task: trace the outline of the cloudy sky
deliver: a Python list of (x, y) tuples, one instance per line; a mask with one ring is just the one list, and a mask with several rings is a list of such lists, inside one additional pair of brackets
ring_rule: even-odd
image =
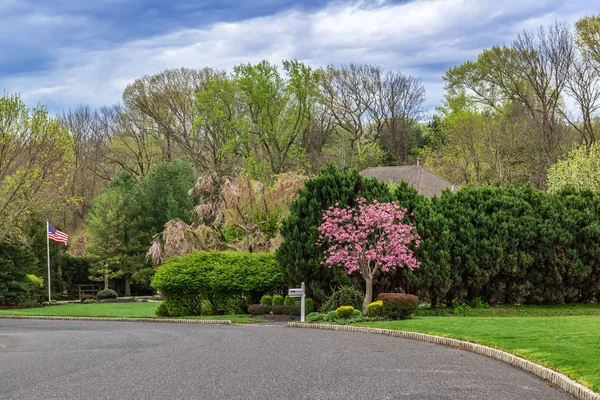
[(600, 0), (424, 0), (384, 1), (208, 0), (0, 0), (0, 90), (20, 94), (29, 105), (46, 104), (53, 113), (82, 104), (97, 106), (119, 102), (124, 87), (136, 78), (168, 68), (202, 68), (207, 66), (229, 70), (236, 64), (268, 59), (273, 62), (295, 58), (315, 66), (331, 64), (370, 63), (422, 78), (427, 90), (427, 108), (434, 109), (443, 95), (442, 73), (450, 67), (475, 58), (482, 48), (510, 43), (518, 32), (559, 21), (572, 23), (582, 16), (600, 12)]

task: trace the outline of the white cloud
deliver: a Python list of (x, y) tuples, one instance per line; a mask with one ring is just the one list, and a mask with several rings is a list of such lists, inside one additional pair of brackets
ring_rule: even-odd
[[(417, 0), (402, 4), (389, 4), (381, 2), (335, 3), (315, 12), (288, 10), (274, 15), (231, 23), (218, 23), (202, 29), (188, 29), (121, 44), (104, 50), (95, 50), (91, 48), (56, 47), (53, 68), (33, 75), (0, 77), (0, 87), (12, 92), (19, 92), (29, 104), (46, 103), (55, 111), (85, 103), (97, 106), (118, 102), (126, 85), (137, 77), (158, 72), (166, 68), (202, 68), (207, 66), (230, 70), (235, 64), (259, 61), (265, 59), (279, 63), (282, 59), (297, 58), (316, 66), (346, 63), (377, 63), (385, 68), (396, 69), (422, 77), (428, 91), (428, 106), (434, 108), (443, 94), (442, 70), (424, 67), (428, 65), (451, 65), (473, 59), (483, 48), (509, 41), (523, 28), (553, 21), (559, 15), (561, 20), (571, 22), (585, 12), (585, 1), (577, 1), (581, 7), (564, 7), (561, 1), (540, 1), (506, 0), (502, 2), (466, 0)], [(50, 24), (60, 20), (49, 16)]]

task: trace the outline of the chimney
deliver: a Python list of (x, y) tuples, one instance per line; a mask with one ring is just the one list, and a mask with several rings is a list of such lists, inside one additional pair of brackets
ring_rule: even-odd
[(420, 166), (420, 160), (422, 159), (418, 158), (416, 160), (416, 165), (419, 166)]

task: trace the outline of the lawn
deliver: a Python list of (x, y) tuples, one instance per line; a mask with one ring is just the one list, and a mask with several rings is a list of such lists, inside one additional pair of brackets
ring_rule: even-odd
[[(579, 315), (529, 316), (533, 314), (543, 312), (540, 308), (527, 308), (523, 310), (524, 316), (512, 311), (513, 317), (499, 317), (459, 316), (449, 317), (416, 317), (410, 320), (382, 322), (368, 322), (359, 324), (362, 326), (418, 332), (459, 339), (478, 343), (503, 350), (541, 364), (563, 373), (595, 391), (600, 393), (600, 318), (596, 307), (590, 307), (588, 315)], [(544, 312), (568, 313), (568, 307), (558, 307)], [(571, 312), (583, 312), (578, 307)], [(495, 310), (488, 313), (499, 312)]]
[[(109, 303), (87, 304), (71, 304), (33, 308), (4, 310), (0, 310), (0, 315), (52, 316), (94, 317), (133, 318), (156, 318), (155, 312), (160, 303), (156, 302), (136, 302), (134, 303)], [(222, 315), (218, 316), (200, 316), (185, 317), (183, 318), (214, 320), (229, 320), (233, 323), (264, 322), (261, 319), (247, 315)]]

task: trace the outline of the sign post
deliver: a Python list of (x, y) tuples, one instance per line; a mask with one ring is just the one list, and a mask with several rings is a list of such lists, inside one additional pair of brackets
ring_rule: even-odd
[(300, 297), (301, 299), (301, 322), (305, 321), (305, 285), (302, 281), (301, 288), (297, 288), (289, 289), (288, 291), (288, 295), (292, 297)]

